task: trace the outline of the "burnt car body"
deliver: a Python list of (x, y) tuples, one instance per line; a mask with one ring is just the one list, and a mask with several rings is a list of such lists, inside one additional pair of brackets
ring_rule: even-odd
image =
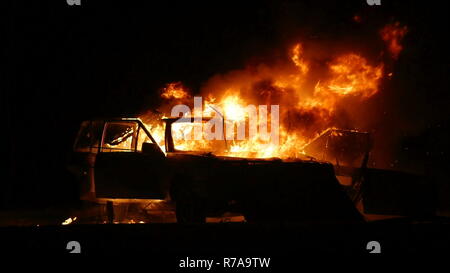
[[(137, 118), (118, 118), (93, 120), (83, 122), (74, 146), (74, 153), (70, 164), (72, 172), (76, 174), (80, 182), (81, 199), (95, 202), (101, 199), (113, 200), (126, 199), (167, 199), (175, 202), (177, 222), (203, 222), (206, 216), (219, 214), (230, 211), (242, 213), (248, 221), (284, 220), (307, 221), (362, 221), (362, 217), (344, 191), (336, 178), (332, 164), (311, 159), (282, 160), (278, 158), (260, 159), (220, 156), (196, 151), (178, 151), (175, 147), (172, 135), (172, 126), (178, 119), (165, 119), (165, 153), (158, 145), (144, 124)], [(187, 118), (184, 122), (194, 122), (193, 118)]]
[(435, 183), (432, 178), (423, 174), (413, 173), (397, 170), (391, 170), (371, 168), (367, 166), (374, 141), (368, 132), (330, 128), (309, 143), (304, 149), (307, 154), (319, 159), (333, 164), (337, 178), (355, 204), (361, 202), (365, 214), (372, 214), (417, 217), (427, 217), (435, 215), (437, 207)]

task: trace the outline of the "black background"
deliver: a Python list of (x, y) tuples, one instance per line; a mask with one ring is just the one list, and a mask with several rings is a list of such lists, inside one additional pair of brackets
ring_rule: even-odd
[[(140, 112), (159, 104), (155, 92), (167, 82), (181, 80), (195, 92), (210, 76), (261, 61), (262, 56), (277, 56), (290, 43), (299, 37), (325, 37), (329, 39), (354, 32), (363, 36), (364, 30), (354, 28), (350, 18), (359, 13), (367, 22), (368, 28), (375, 29), (395, 19), (408, 25), (411, 33), (405, 39), (405, 49), (396, 69), (397, 77), (392, 83), (398, 92), (387, 94), (384, 99), (389, 110), (385, 119), (398, 121), (386, 126), (385, 131), (403, 135), (397, 148), (408, 147), (408, 152), (400, 153), (399, 158), (412, 158), (423, 161), (441, 179), (448, 180), (445, 169), (448, 164), (449, 146), (449, 87), (448, 6), (441, 1), (383, 1), (380, 7), (368, 6), (364, 0), (344, 1), (332, 1), (222, 2), (210, 1), (206, 3), (190, 1), (157, 3), (152, 1), (137, 5), (124, 1), (97, 1), (81, 0), (81, 6), (68, 6), (66, 1), (12, 1), (4, 4), (6, 13), (2, 21), (5, 31), (2, 43), (5, 70), (1, 99), (3, 161), (2, 165), (0, 207), (43, 206), (72, 203), (77, 199), (76, 186), (64, 168), (79, 125), (82, 120), (97, 116), (115, 116)], [(361, 43), (371, 43), (361, 38)]]

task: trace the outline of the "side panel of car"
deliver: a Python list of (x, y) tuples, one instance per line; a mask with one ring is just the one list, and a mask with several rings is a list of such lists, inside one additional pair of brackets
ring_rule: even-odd
[(86, 121), (82, 123), (74, 148), (74, 153), (72, 158), (71, 171), (77, 175), (80, 182), (81, 198), (94, 201), (98, 198), (143, 199), (163, 199), (167, 191), (167, 180), (164, 175), (168, 172), (165, 156), (154, 141), (152, 137), (148, 135), (148, 131), (143, 128), (143, 124), (136, 120), (108, 120), (106, 121)]

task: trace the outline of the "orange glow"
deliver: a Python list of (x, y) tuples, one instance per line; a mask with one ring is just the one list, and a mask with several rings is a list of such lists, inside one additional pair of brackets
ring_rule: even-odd
[(175, 83), (170, 83), (166, 85), (167, 86), (163, 89), (163, 93), (161, 95), (162, 98), (169, 99), (183, 99), (188, 97), (188, 93), (185, 90), (181, 83), (182, 82), (173, 82)]
[[(198, 96), (202, 96), (202, 104), (200, 112), (191, 111), (192, 117), (200, 114), (204, 117), (220, 118), (221, 125), (225, 126), (224, 131), (217, 131), (217, 135), (224, 136), (225, 140), (194, 139), (195, 126), (204, 130), (206, 125), (189, 123), (173, 124), (172, 131), (176, 150), (184, 151), (212, 152), (217, 155), (256, 158), (305, 158), (304, 146), (327, 129), (339, 126), (336, 122), (341, 114), (343, 105), (351, 109), (349, 102), (358, 103), (369, 99), (379, 92), (381, 81), (384, 76), (384, 64), (367, 58), (357, 52), (348, 51), (340, 54), (331, 54), (324, 59), (313, 58), (305, 53), (302, 43), (297, 43), (288, 50), (289, 58), (273, 64), (264, 64), (215, 76), (203, 84)], [(181, 99), (192, 108), (192, 95), (187, 92), (180, 82), (167, 84), (161, 96), (166, 99), (166, 104), (161, 106), (159, 110), (164, 116), (169, 117), (173, 106), (180, 103), (175, 100)], [(271, 105), (279, 105), (279, 144), (275, 145), (265, 140), (261, 131), (262, 122), (270, 123)], [(406, 32), (406, 28), (395, 24), (386, 27), (382, 32), (383, 40), (389, 40), (389, 46), (397, 56), (401, 49), (399, 42)], [(259, 106), (267, 106), (267, 119), (257, 122), (258, 132), (253, 135), (249, 135), (249, 105), (254, 105), (259, 113)], [(164, 151), (164, 124), (154, 119), (141, 117), (160, 146)], [(235, 137), (244, 131), (244, 140)], [(272, 129), (270, 124), (265, 135)]]
[(400, 22), (394, 22), (396, 23), (386, 25), (380, 32), (382, 38), (386, 43), (389, 51), (393, 59), (397, 59), (400, 53), (403, 49), (403, 46), (401, 45), (401, 41), (407, 33), (408, 29), (406, 26), (400, 26)]
[(69, 218), (65, 220), (62, 224), (63, 225), (69, 225), (76, 221), (77, 219), (77, 217), (69, 217)]
[(354, 54), (349, 54), (336, 58), (329, 66), (332, 77), (324, 83), (316, 85), (316, 92), (332, 92), (338, 95), (361, 95), (364, 97), (369, 97), (377, 93), (379, 82), (383, 74), (383, 66), (381, 65), (375, 67), (368, 65), (366, 60), (361, 56)]
[(306, 63), (303, 59), (303, 49), (302, 44), (298, 43), (299, 44), (296, 44), (292, 50), (292, 54), (291, 59), (294, 63), (299, 69), (302, 74), (306, 74), (308, 71), (308, 67)]

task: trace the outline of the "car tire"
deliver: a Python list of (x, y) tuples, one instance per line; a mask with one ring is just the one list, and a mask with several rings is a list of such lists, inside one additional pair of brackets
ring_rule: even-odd
[(171, 193), (171, 197), (175, 202), (175, 207), (176, 213), (177, 223), (205, 223), (206, 219), (205, 206), (205, 202), (192, 190), (193, 188), (192, 183), (187, 183), (192, 180), (184, 179), (177, 179), (177, 181), (183, 181), (178, 183), (177, 182), (173, 183), (170, 191)]

